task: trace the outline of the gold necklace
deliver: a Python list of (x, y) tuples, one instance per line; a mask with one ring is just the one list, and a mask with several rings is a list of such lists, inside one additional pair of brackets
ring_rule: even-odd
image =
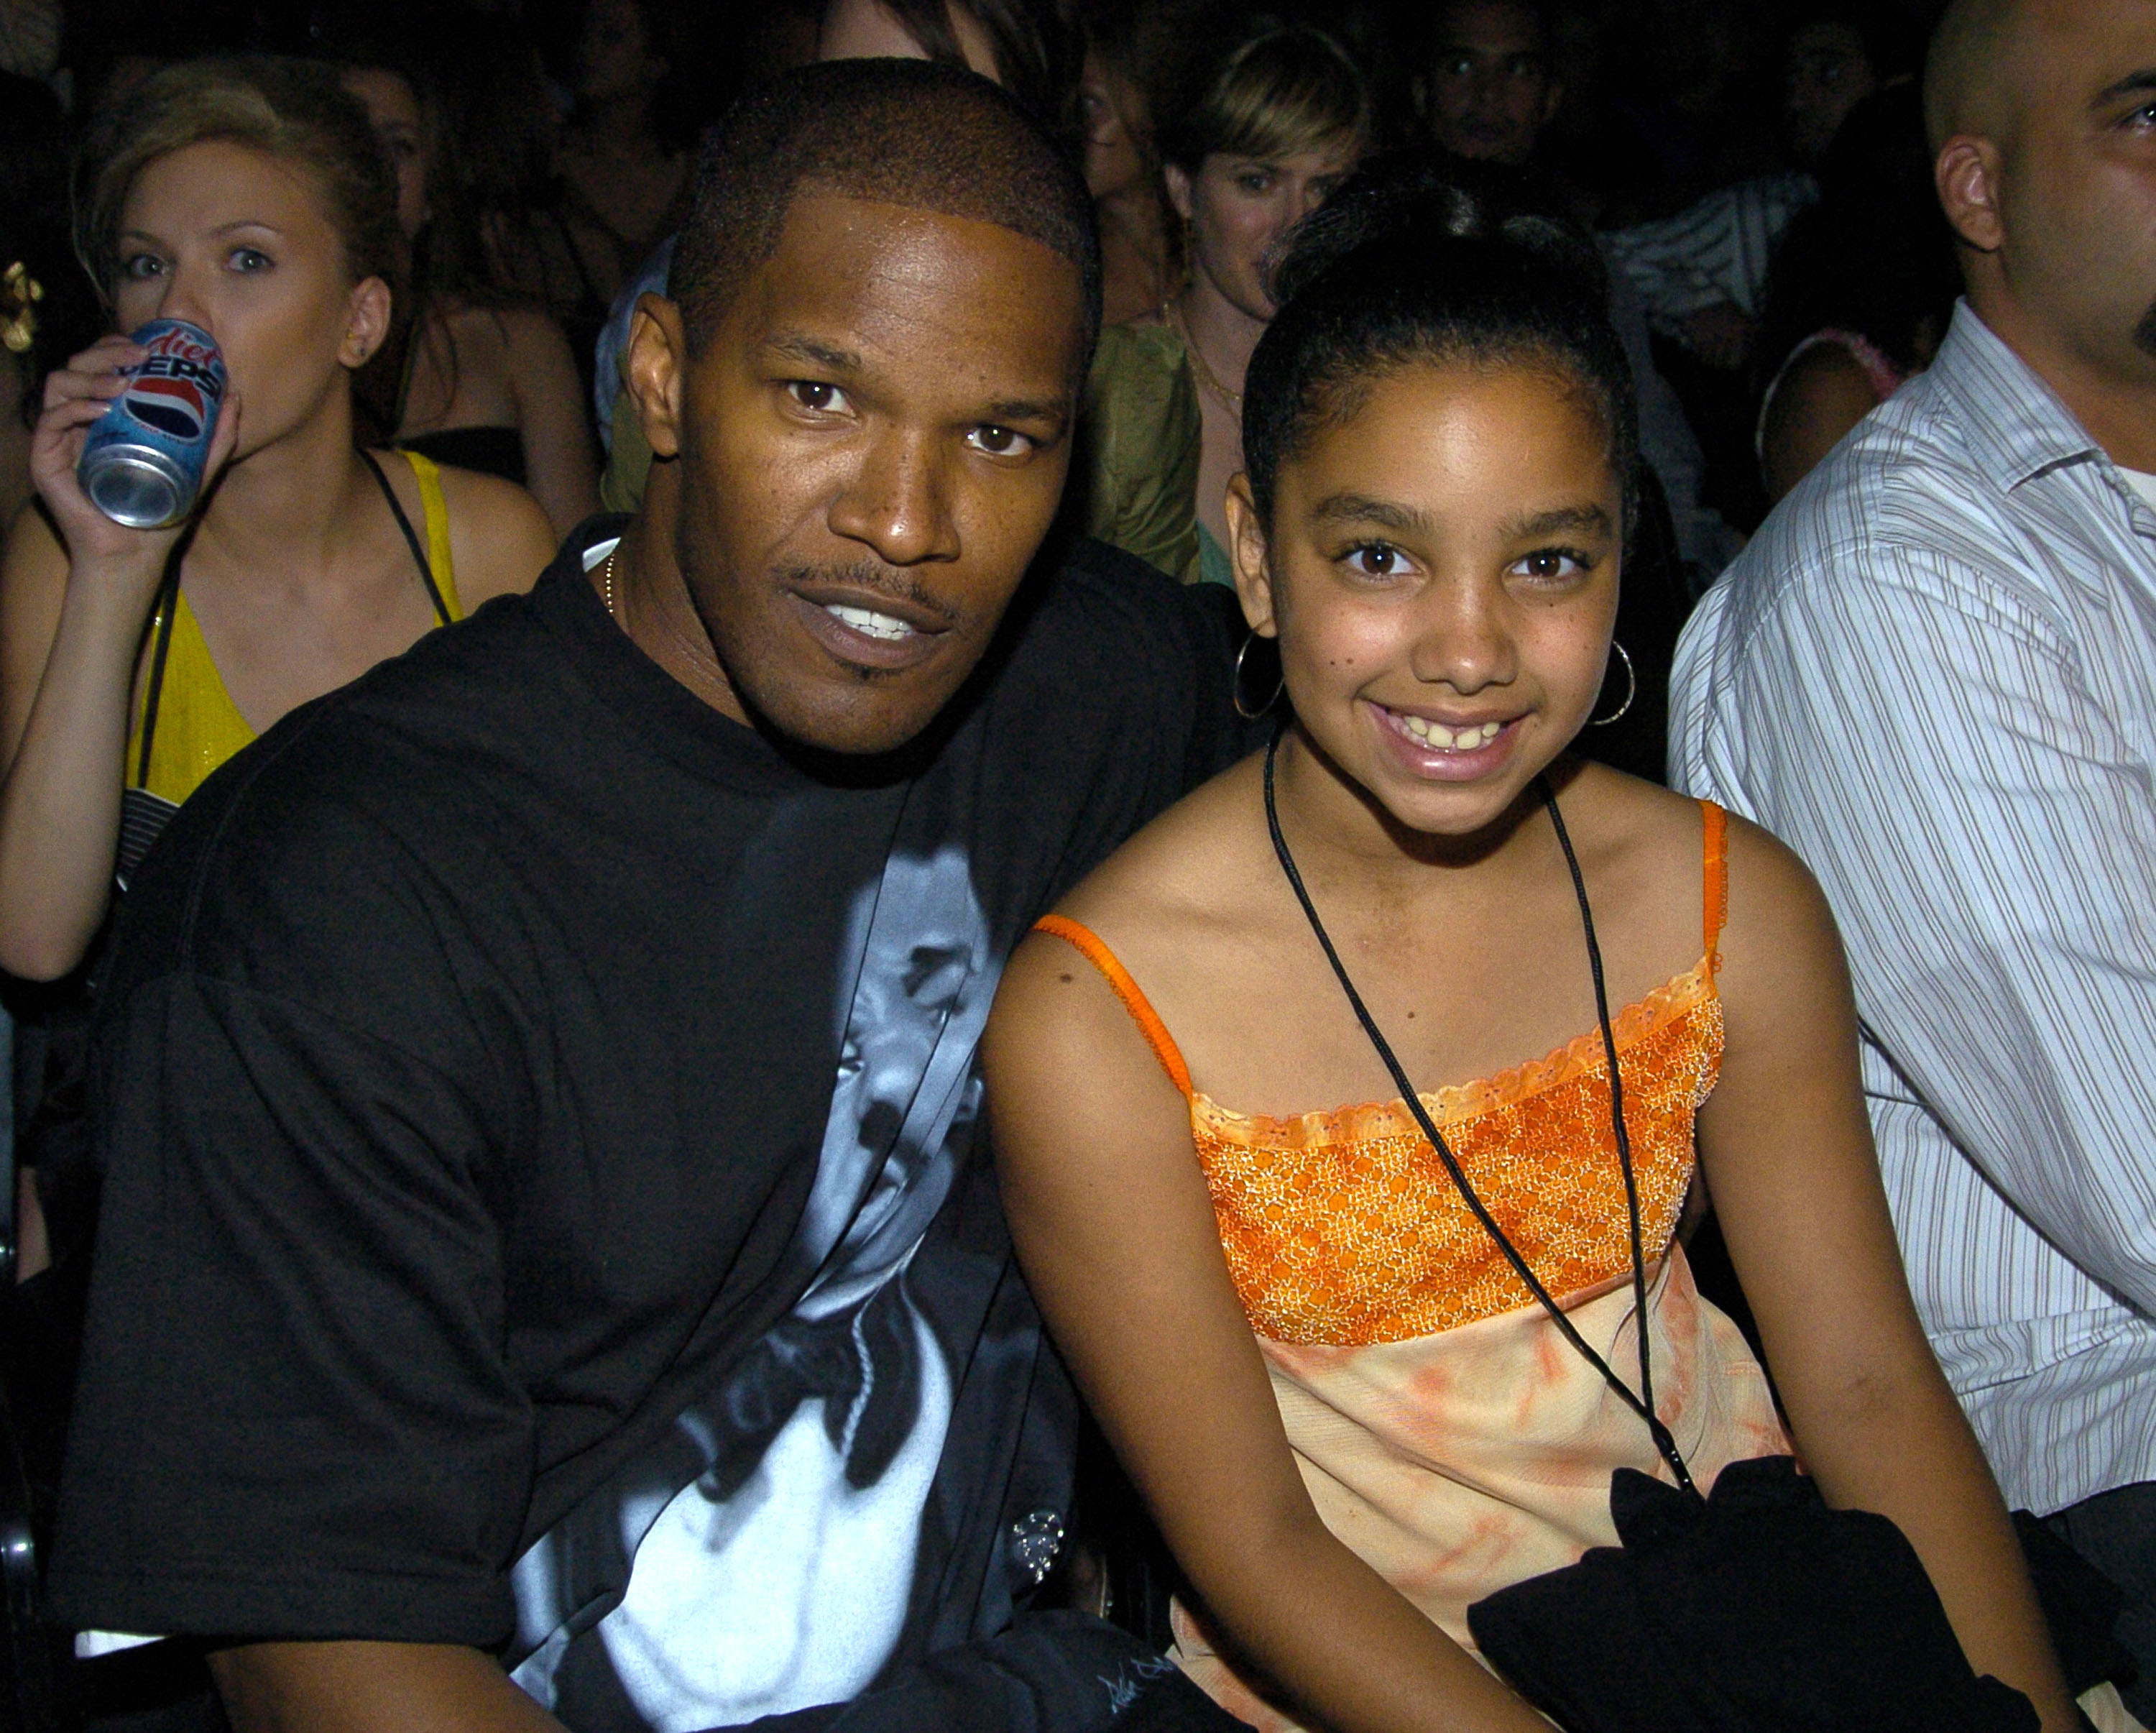
[(1202, 383), (1212, 391), (1240, 419), (1244, 393), (1229, 391), (1214, 374), (1186, 322), (1171, 301), (1163, 299), (1160, 307), (1161, 316), (1178, 334), (1193, 361)]
[(617, 618), (614, 583), (614, 566), (619, 550), (619, 543), (610, 551), (601, 568), (601, 580), (604, 604), (610, 618)]

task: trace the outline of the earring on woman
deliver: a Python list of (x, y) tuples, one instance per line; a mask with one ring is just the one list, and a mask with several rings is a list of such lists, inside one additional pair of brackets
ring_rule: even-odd
[(1630, 710), (1637, 695), (1637, 679), (1632, 660), (1621, 644), (1613, 639), (1611, 648), (1623, 662), (1628, 678), (1628, 690), (1625, 699), (1617, 710), (1607, 717), (1590, 718), (1588, 725), (1598, 727), (1611, 725), (1622, 718)]
[(1244, 700), (1244, 664), (1249, 651), (1259, 640), (1259, 635), (1254, 628), (1247, 635), (1237, 655), (1231, 687), (1231, 699), (1236, 712), (1243, 720), (1252, 722), (1260, 719), (1278, 702), (1285, 688), (1284, 667), (1281, 672), (1273, 692), (1264, 702), (1254, 709), (1246, 707)]

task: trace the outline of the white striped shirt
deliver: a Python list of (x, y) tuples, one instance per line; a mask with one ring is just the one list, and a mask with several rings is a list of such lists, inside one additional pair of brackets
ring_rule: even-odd
[(2156, 1478), (2156, 517), (2051, 390), (1963, 304), (1933, 368), (1871, 414), (1779, 508), (1686, 629), (1672, 681), (1672, 775), (1688, 793), (1711, 796), (1781, 835), (1818, 874), (1842, 928), (1864, 1030), (1863, 1077), (1886, 1182), (1919, 1312), (2010, 1501), (2046, 1513), (2112, 1487)]
[(1656, 328), (1674, 335), (1683, 317), (1726, 301), (1748, 315), (1758, 314), (1775, 249), (1794, 217), (1820, 196), (1817, 182), (1808, 173), (1793, 172), (1748, 180), (1710, 194), (1675, 216), (1605, 234), (1600, 239), (1639, 296)]

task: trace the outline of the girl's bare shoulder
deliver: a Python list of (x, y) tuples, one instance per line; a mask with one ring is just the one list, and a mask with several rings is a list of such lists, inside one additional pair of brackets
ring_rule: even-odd
[[(1845, 968), (1838, 928), (1824, 892), (1806, 864), (1779, 837), (1750, 820), (1732, 813), (1727, 819), (1728, 913), (1723, 949), (1740, 991), (1745, 980), (1787, 966), (1824, 967), (1839, 976)], [(1732, 988), (1732, 971), (1726, 968), (1723, 985), (1726, 997)]]
[[(1604, 879), (1622, 896), (1634, 898), (1643, 918), (1656, 906), (1670, 908), (1687, 922), (1691, 918), (1683, 887), (1704, 885), (1707, 826), (1705, 803), (1603, 767), (1584, 765), (1560, 798), (1568, 815), (1577, 807), (1588, 836), (1579, 842), (1592, 884), (1599, 857)], [(1720, 949), (1725, 997), (1734, 983), (1740, 995), (1767, 959), (1829, 954), (1838, 968), (1840, 941), (1824, 895), (1805, 864), (1779, 838), (1738, 814), (1724, 812)]]
[(1094, 929), (1113, 948), (1143, 954), (1167, 946), (1188, 948), (1237, 920), (1263, 872), (1274, 867), (1262, 809), (1262, 754), (1234, 765), (1188, 795), (1132, 837), (1064, 899), (1055, 912)]
[(1587, 872), (1617, 886), (1635, 886), (1649, 898), (1666, 893), (1667, 887), (1698, 884), (1702, 868), (1706, 836), (1704, 810), (1700, 801), (1596, 763), (1584, 761), (1553, 776), (1562, 813)]

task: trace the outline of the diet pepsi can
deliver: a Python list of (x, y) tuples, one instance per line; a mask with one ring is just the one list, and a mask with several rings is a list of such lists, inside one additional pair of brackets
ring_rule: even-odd
[(130, 383), (91, 429), (77, 471), (79, 482), (93, 504), (110, 519), (128, 527), (151, 529), (168, 527), (187, 517), (200, 491), (228, 374), (215, 342), (207, 332), (183, 321), (162, 319), (151, 321), (133, 332), (130, 340), (150, 351), (142, 363), (121, 370)]

